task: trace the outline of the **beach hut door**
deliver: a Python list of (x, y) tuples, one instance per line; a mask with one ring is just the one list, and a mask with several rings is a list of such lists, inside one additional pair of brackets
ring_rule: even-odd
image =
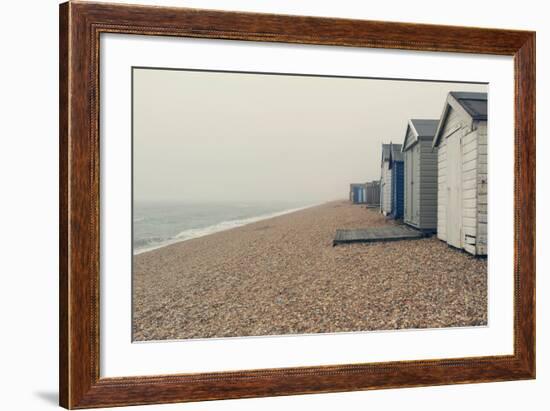
[(462, 248), (461, 240), (462, 224), (462, 174), (461, 141), (460, 136), (456, 133), (447, 138), (447, 205), (446, 220), (447, 242), (451, 245), (458, 248)]
[(415, 216), (417, 211), (414, 208), (415, 201), (414, 196), (414, 155), (413, 150), (408, 150), (408, 159), (409, 159), (408, 163), (407, 172), (409, 176), (408, 181), (408, 185), (407, 189), (409, 194), (407, 199), (408, 204), (407, 205), (408, 216), (408, 220), (417, 223)]

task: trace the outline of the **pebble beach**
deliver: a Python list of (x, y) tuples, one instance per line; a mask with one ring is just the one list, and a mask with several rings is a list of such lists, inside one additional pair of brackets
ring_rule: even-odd
[(343, 244), (333, 247), (332, 242), (336, 229), (373, 227), (397, 223), (382, 216), (377, 209), (370, 209), (344, 201), (335, 201), (135, 255), (133, 262), (133, 341), (321, 333), (420, 328), (479, 326), (487, 324), (487, 261), (452, 248), (435, 237), (391, 242)]

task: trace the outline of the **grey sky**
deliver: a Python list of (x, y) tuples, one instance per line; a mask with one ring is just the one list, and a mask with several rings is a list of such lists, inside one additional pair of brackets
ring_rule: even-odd
[(381, 143), (402, 143), (408, 118), (439, 118), (448, 90), (487, 91), (487, 85), (314, 77), (140, 69), (134, 69), (134, 197), (136, 201), (199, 201), (226, 200), (230, 201), (275, 200), (321, 201), (346, 198), (350, 182), (363, 182), (379, 178)]

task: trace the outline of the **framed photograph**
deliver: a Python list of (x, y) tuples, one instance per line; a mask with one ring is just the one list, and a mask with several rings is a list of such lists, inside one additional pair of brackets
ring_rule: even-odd
[(60, 405), (69, 409), (528, 379), (535, 379), (535, 32), (80, 2), (60, 5)]

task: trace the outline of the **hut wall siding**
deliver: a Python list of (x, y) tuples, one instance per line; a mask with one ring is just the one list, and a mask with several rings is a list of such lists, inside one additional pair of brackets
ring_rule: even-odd
[(390, 214), (392, 207), (392, 193), (391, 189), (392, 183), (392, 171), (389, 167), (389, 162), (384, 162), (382, 166), (381, 192), (381, 210), (384, 215)]
[(409, 127), (407, 131), (407, 133), (405, 139), (407, 142), (408, 143), (404, 146), (403, 150), (407, 150), (409, 147), (413, 145), (415, 140), (415, 136), (411, 128)]
[(385, 180), (385, 176), (384, 172), (383, 163), (382, 164), (380, 178), (380, 212), (383, 212), (384, 202), (384, 194)]
[(420, 213), (420, 228), (427, 230), (433, 230), (437, 228), (437, 194), (438, 190), (437, 171), (437, 152), (431, 149), (432, 139), (419, 140), (419, 153), (420, 159), (419, 163), (420, 167), (419, 174), (420, 174), (419, 183), (419, 195), (420, 205), (419, 209)]
[[(461, 154), (462, 168), (462, 243), (465, 250), (476, 255), (477, 232), (477, 209), (478, 199), (477, 186), (478, 164), (478, 144), (477, 131), (474, 130), (463, 136), (461, 140), (462, 156)], [(476, 217), (470, 217), (473, 213)], [(468, 165), (468, 169), (464, 168)], [(476, 184), (468, 184), (470, 182)]]
[(479, 164), (477, 180), (478, 205), (477, 212), (477, 231), (476, 254), (481, 255), (487, 255), (487, 207), (488, 203), (487, 194), (487, 185), (488, 181), (487, 168), (487, 125), (486, 120), (477, 124), (478, 155), (478, 162)]
[(418, 142), (411, 150), (413, 161), (413, 183), (412, 187), (413, 197), (413, 208), (412, 223), (416, 226), (420, 226), (420, 209), (421, 205), (420, 196), (420, 181), (421, 177), (420, 164), (421, 159), (419, 147), (420, 142)]
[(437, 237), (446, 242), (446, 209), (447, 205), (446, 186), (447, 182), (446, 177), (446, 164), (447, 154), (445, 137), (443, 137), (437, 148), (438, 164), (438, 176), (437, 180), (438, 184), (437, 209)]
[[(418, 144), (412, 145), (407, 143), (407, 148), (404, 154), (404, 164), (403, 162), (404, 177), (403, 181), (404, 195), (403, 201), (404, 207), (403, 217), (405, 222), (416, 227), (420, 226), (420, 214), (419, 209), (420, 205), (420, 201), (419, 197), (420, 193), (420, 187), (419, 183), (420, 177), (420, 171), (418, 149)], [(409, 129), (409, 138), (413, 138)]]
[(404, 185), (404, 205), (405, 203), (404, 212), (404, 221), (408, 223), (411, 219), (411, 207), (408, 205), (411, 200), (411, 186), (410, 182), (411, 166), (411, 152), (412, 151), (408, 150), (404, 152), (404, 159), (405, 163), (404, 174), (405, 178)]
[(437, 221), (437, 237), (443, 241), (447, 241), (447, 234), (446, 230), (447, 220), (447, 180), (446, 176), (447, 170), (447, 137), (452, 134), (457, 133), (464, 133), (464, 124), (458, 112), (450, 107), (443, 130), (441, 132), (441, 138), (439, 142), (437, 150), (438, 164), (437, 170), (438, 176)]
[(374, 181), (372, 182), (366, 183), (366, 203), (369, 205), (380, 205), (380, 186), (379, 182)]
[(451, 135), (455, 135), (460, 138), (460, 154), (462, 195), (460, 218), (461, 216), (461, 247), (466, 251), (474, 255), (487, 255), (487, 131), (486, 122), (473, 122), (470, 118), (451, 108), (441, 135), (441, 139), (437, 148), (437, 235), (439, 239), (446, 241), (447, 237), (446, 229), (447, 205), (447, 161), (453, 161), (447, 157), (447, 138)]
[[(432, 140), (428, 138), (419, 138), (416, 144), (413, 146), (408, 145), (405, 154), (405, 190), (406, 194), (405, 201), (405, 222), (417, 228), (424, 230), (436, 230), (438, 219), (438, 151), (432, 149)], [(412, 201), (407, 197), (412, 194)], [(411, 177), (411, 173), (413, 183), (411, 186)]]
[[(404, 153), (403, 159), (404, 157), (403, 171), (404, 175), (403, 184), (403, 218), (405, 222), (414, 226), (418, 226), (419, 222), (419, 216), (417, 212), (419, 204), (418, 199), (418, 192), (419, 188), (416, 183), (419, 177), (419, 171), (417, 166), (418, 160), (415, 151), (418, 146), (415, 141), (416, 138), (411, 127), (408, 127), (405, 139), (406, 143), (403, 147)], [(413, 183), (411, 185), (411, 179)]]

